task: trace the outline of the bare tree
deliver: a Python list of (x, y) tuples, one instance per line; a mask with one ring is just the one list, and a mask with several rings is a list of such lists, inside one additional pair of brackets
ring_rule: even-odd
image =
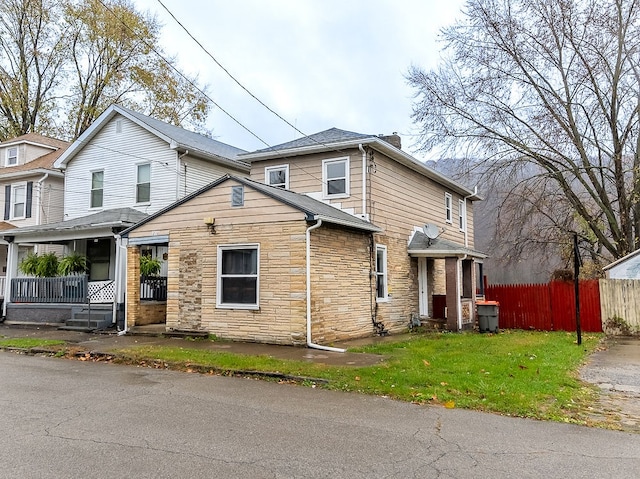
[(206, 94), (198, 87), (196, 78), (187, 77), (178, 70), (175, 58), (167, 56), (159, 46), (159, 25), (156, 19), (137, 11), (130, 0), (0, 0), (0, 140), (34, 131), (72, 139), (78, 136), (112, 103), (120, 103), (178, 125), (187, 125), (202, 129), (209, 109)]
[(640, 0), (467, 0), (463, 19), (443, 32), (447, 57), (437, 69), (428, 72), (416, 66), (410, 68), (408, 78), (417, 91), (413, 117), (422, 130), (422, 147), (427, 150), (440, 147), (451, 156), (465, 156), (491, 176), (532, 165), (538, 170), (517, 191), (520, 199), (533, 198), (542, 191), (561, 195), (544, 201), (525, 201), (546, 214), (550, 227), (561, 233), (568, 229), (585, 230), (594, 258), (602, 252), (616, 259), (637, 248), (640, 242), (640, 107)]

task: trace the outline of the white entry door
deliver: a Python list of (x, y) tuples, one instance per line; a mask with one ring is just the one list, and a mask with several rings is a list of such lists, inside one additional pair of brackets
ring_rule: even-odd
[(428, 290), (427, 277), (428, 279), (427, 270), (427, 259), (422, 257), (418, 259), (418, 275), (419, 297), (419, 312), (421, 317), (429, 317), (428, 304)]

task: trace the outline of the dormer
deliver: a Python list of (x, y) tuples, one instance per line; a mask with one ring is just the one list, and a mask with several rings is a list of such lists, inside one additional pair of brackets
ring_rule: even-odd
[(24, 165), (34, 160), (49, 154), (67, 146), (67, 142), (47, 137), (34, 133), (29, 133), (0, 143), (0, 168), (10, 168)]

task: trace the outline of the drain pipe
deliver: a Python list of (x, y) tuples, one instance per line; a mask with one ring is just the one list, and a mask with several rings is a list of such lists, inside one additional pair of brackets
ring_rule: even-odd
[(309, 227), (306, 231), (306, 303), (307, 308), (306, 315), (306, 343), (307, 347), (317, 349), (342, 353), (346, 352), (346, 349), (332, 347), (316, 344), (312, 342), (311, 327), (311, 274), (310, 269), (311, 265), (310, 242), (310, 232), (315, 229), (320, 227), (322, 224), (322, 220), (318, 219), (316, 224)]
[(366, 152), (361, 144), (359, 144), (358, 147), (361, 152), (362, 156), (362, 218), (368, 221), (368, 215), (366, 209), (367, 204), (366, 203), (366, 195), (367, 169)]
[[(120, 298), (124, 295), (123, 329), (117, 332), (118, 336), (124, 335), (128, 333), (127, 310), (126, 294), (122, 295), (123, 282), (122, 279), (122, 269), (126, 270), (126, 258), (127, 250), (122, 241), (122, 238), (119, 234), (115, 236), (116, 238), (116, 268), (118, 279), (116, 283), (117, 287), (116, 296), (113, 308), (113, 317), (117, 325), (117, 304)], [(127, 285), (127, 278), (125, 273), (124, 285)], [(123, 249), (124, 251), (124, 257), (123, 254)]]
[(464, 209), (465, 209), (464, 214), (464, 238), (465, 248), (468, 248), (468, 224), (467, 203), (467, 199), (473, 196), (477, 195), (478, 188), (477, 184), (474, 188), (474, 192), (470, 195), (465, 196), (463, 199)]

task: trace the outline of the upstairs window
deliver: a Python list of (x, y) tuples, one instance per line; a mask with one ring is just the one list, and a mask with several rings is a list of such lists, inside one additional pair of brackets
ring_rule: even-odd
[(25, 218), (26, 204), (26, 184), (12, 186), (11, 201), (11, 219), (20, 219)]
[(452, 221), (453, 216), (452, 209), (452, 197), (450, 193), (445, 193), (445, 220), (446, 222), (451, 224), (453, 220)]
[(137, 166), (136, 200), (137, 203), (146, 203), (150, 201), (150, 187), (151, 165), (147, 163), (148, 164), (141, 164)]
[(6, 166), (10, 166), (17, 165), (18, 161), (18, 148), (16, 147), (9, 147), (6, 151)]
[(217, 307), (245, 309), (257, 309), (259, 294), (259, 247), (256, 243), (252, 245), (224, 245), (218, 246), (217, 262), (218, 266), (217, 289)]
[(92, 173), (91, 191), (90, 208), (101, 208), (103, 205), (104, 183), (104, 171), (96, 171)]
[(285, 189), (289, 189), (289, 165), (281, 165), (279, 166), (265, 167), (265, 183), (268, 185)]
[(459, 209), (458, 207), (459, 215), (459, 227), (460, 231), (465, 231), (466, 229), (466, 206), (464, 200), (459, 200)]
[(325, 198), (340, 197), (349, 197), (349, 158), (339, 158), (341, 159), (327, 160), (323, 160), (323, 193)]

